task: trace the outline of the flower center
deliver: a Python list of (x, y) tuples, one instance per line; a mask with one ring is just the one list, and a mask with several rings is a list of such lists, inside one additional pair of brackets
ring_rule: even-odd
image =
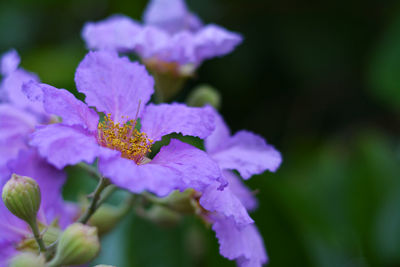
[(137, 164), (141, 164), (144, 159), (145, 155), (151, 151), (151, 147), (153, 140), (149, 139), (145, 133), (141, 133), (135, 128), (137, 124), (137, 120), (128, 120), (125, 124), (115, 123), (111, 118), (111, 114), (107, 114), (104, 118), (104, 121), (98, 124), (98, 140), (99, 144), (105, 147), (116, 150), (121, 152), (121, 156), (128, 159), (134, 160)]

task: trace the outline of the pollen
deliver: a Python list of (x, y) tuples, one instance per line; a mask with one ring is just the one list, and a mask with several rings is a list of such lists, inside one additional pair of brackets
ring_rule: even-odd
[(151, 147), (153, 143), (153, 140), (149, 139), (145, 133), (139, 132), (136, 128), (137, 124), (137, 120), (130, 120), (123, 124), (121, 123), (115, 123), (111, 118), (111, 114), (107, 114), (104, 118), (104, 120), (98, 124), (98, 140), (99, 144), (105, 147), (115, 150), (120, 151), (122, 157), (133, 160), (138, 164), (140, 164), (146, 155), (151, 151)]

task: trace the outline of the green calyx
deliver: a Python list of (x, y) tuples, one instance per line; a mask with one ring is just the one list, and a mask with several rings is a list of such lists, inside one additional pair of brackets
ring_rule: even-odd
[(25, 221), (30, 225), (34, 223), (36, 220), (37, 213), (39, 209), (41, 201), (41, 197), (40, 190), (39, 186), (35, 180), (29, 177), (13, 174), (10, 180), (4, 185), (2, 194), (2, 198), (4, 203), (10, 212), (19, 218)]
[(100, 249), (100, 244), (96, 227), (89, 226), (79, 223), (75, 223), (71, 225), (61, 234), (57, 248), (56, 253), (53, 259), (48, 263), (49, 267), (57, 266), (72, 265), (77, 265), (84, 264), (88, 262), (94, 258), (98, 253)]
[(89, 220), (89, 224), (92, 226), (95, 226), (98, 230), (100, 236), (101, 236), (112, 230), (115, 226), (117, 224), (118, 224), (121, 219), (123, 215), (119, 209), (111, 205), (107, 204), (103, 204), (103, 205), (99, 207)]
[(12, 259), (9, 266), (12, 267), (24, 267), (28, 266), (33, 267), (46, 267), (45, 259), (44, 259), (43, 255), (39, 255), (32, 253), (28, 252), (24, 252), (24, 253), (19, 254)]
[(221, 97), (219, 93), (214, 87), (207, 85), (203, 84), (205, 85), (200, 85), (195, 88), (189, 95), (186, 102), (190, 106), (198, 107), (202, 107), (206, 105), (210, 105), (214, 107), (215, 109), (219, 109), (221, 105)]

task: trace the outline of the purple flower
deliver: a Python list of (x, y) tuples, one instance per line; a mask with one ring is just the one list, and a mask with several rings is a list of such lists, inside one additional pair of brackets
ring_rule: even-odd
[(22, 83), (32, 81), (38, 81), (38, 77), (34, 74), (28, 72), (18, 66), (20, 62), (20, 58), (15, 50), (11, 50), (3, 55), (0, 62), (1, 72), (4, 78), (0, 83), (0, 93), (1, 97), (0, 106), (0, 178), (4, 178), (9, 172), (7, 165), (9, 161), (16, 158), (20, 150), (29, 149), (28, 140), (29, 135), (33, 132), (36, 125), (49, 122), (51, 117), (44, 112), (42, 103), (34, 102), (27, 98), (22, 89)]
[(229, 129), (219, 114), (214, 110), (216, 118), (216, 128), (213, 133), (205, 141), (205, 146), (208, 153), (218, 164), (222, 171), (223, 178), (229, 183), (221, 192), (215, 185), (209, 186), (206, 190), (202, 192), (199, 203), (207, 212), (203, 215), (213, 224), (212, 228), (216, 233), (220, 246), (220, 253), (225, 257), (232, 260), (236, 260), (239, 266), (246, 267), (253, 267), (260, 266), (268, 261), (263, 241), (253, 221), (247, 213), (247, 210), (252, 210), (256, 208), (257, 202), (250, 190), (241, 182), (239, 177), (231, 170), (237, 170), (243, 178), (248, 179), (253, 175), (262, 173), (266, 170), (275, 171), (279, 166), (282, 160), (279, 152), (265, 142), (263, 138), (248, 131), (240, 131), (231, 137)]
[[(61, 196), (61, 188), (66, 179), (65, 173), (55, 168), (44, 159), (38, 155), (36, 149), (29, 146), (29, 137), (37, 125), (50, 122), (52, 117), (45, 112), (42, 103), (33, 99), (28, 99), (22, 87), (23, 83), (39, 81), (37, 76), (18, 67), (20, 59), (16, 51), (12, 50), (3, 55), (0, 63), (3, 79), (0, 84), (1, 101), (0, 106), (0, 185), (3, 186), (13, 173), (34, 178), (40, 186), (42, 195), (42, 203), (38, 215), (38, 219), (43, 226), (49, 226), (52, 222), (63, 228), (70, 223), (77, 212), (75, 206), (63, 202)], [(0, 266), (5, 266), (14, 254), (18, 252), (18, 247), (26, 240), (33, 237), (27, 224), (10, 213), (1, 200), (0, 207)], [(32, 97), (40, 99), (40, 95), (31, 93)]]
[(18, 155), (19, 151), (28, 148), (28, 138), (29, 134), (33, 132), (34, 128), (37, 123), (36, 117), (20, 109), (9, 104), (0, 104), (0, 178), (10, 173), (8, 169), (7, 164), (10, 160), (15, 159)]
[(254, 224), (249, 224), (241, 229), (237, 228), (233, 221), (225, 218), (219, 218), (214, 221), (212, 228), (216, 233), (220, 246), (220, 254), (231, 260), (235, 260), (240, 267), (257, 267), (261, 266), (267, 262), (268, 258), (266, 254), (264, 244), (261, 236), (257, 228)]
[(142, 25), (127, 17), (120, 15), (115, 15), (102, 21), (95, 23), (87, 23), (84, 28), (82, 34), (85, 41), (89, 49), (104, 49), (113, 50), (121, 52), (135, 52), (149, 65), (160, 65), (157, 67), (168, 68), (170, 63), (179, 71), (183, 71), (188, 65), (192, 65), (192, 69), (200, 65), (204, 60), (225, 55), (231, 52), (243, 40), (239, 34), (231, 32), (217, 25), (203, 25), (199, 18), (195, 15), (189, 12), (183, 0), (151, 0), (144, 13), (144, 24)]
[[(51, 166), (32, 149), (20, 151), (17, 158), (12, 160), (8, 163), (10, 173), (16, 173), (20, 175), (32, 177), (37, 181), (40, 187), (42, 196), (41, 205), (38, 214), (38, 220), (43, 227), (53, 226), (57, 229), (63, 229), (72, 222), (78, 210), (72, 204), (64, 203), (61, 197), (61, 188), (66, 179), (65, 173)], [(7, 263), (19, 250), (33, 249), (26, 245), (28, 240), (32, 238), (32, 234), (28, 225), (23, 221), (11, 214), (5, 206), (1, 199), (0, 202), (0, 266), (8, 266)], [(2, 187), (10, 176), (6, 178), (0, 178), (0, 186)]]
[(152, 0), (148, 5), (144, 13), (143, 18), (145, 24), (161, 28), (168, 32), (172, 34), (187, 30), (192, 31), (196, 31), (200, 29), (203, 25), (200, 19), (194, 14), (189, 11), (184, 1), (182, 0)]
[(15, 50), (11, 50), (2, 56), (0, 64), (1, 68), (1, 73), (4, 77), (0, 84), (0, 102), (5, 102), (11, 104), (16, 107), (20, 108), (37, 115), (43, 115), (44, 112), (41, 103), (37, 102), (36, 103), (31, 101), (27, 98), (22, 90), (22, 84), (31, 80), (38, 81), (40, 80), (36, 75), (18, 67), (20, 62), (20, 58)]
[[(160, 152), (150, 160), (149, 155), (153, 143), (161, 140), (163, 136), (173, 132), (205, 138), (214, 130), (214, 115), (211, 108), (189, 108), (182, 104), (146, 105), (153, 93), (153, 80), (142, 65), (130, 62), (126, 57), (119, 58), (115, 53), (104, 52), (90, 52), (80, 64), (76, 72), (75, 80), (78, 91), (86, 95), (86, 104), (76, 99), (68, 91), (32, 82), (25, 85), (27, 91), (34, 93), (39, 90), (43, 90), (43, 102), (46, 112), (62, 117), (62, 123), (40, 127), (32, 136), (31, 144), (38, 148), (40, 154), (58, 168), (84, 161), (90, 163), (99, 158), (98, 166), (101, 173), (115, 184), (136, 193), (147, 190), (163, 197), (175, 189), (181, 190), (192, 188), (200, 191), (221, 178), (218, 166), (204, 152), (178, 140), (172, 139), (169, 145), (162, 147)], [(101, 120), (96, 112), (88, 107), (88, 105), (107, 115)], [(139, 130), (139, 119), (141, 126)]]
[(246, 130), (242, 130), (231, 136), (230, 131), (223, 119), (216, 111), (214, 111), (216, 122), (216, 129), (205, 141), (206, 152), (217, 162), (222, 170), (237, 170), (244, 179), (248, 179), (255, 174), (260, 174), (267, 170), (274, 172), (277, 170), (281, 163), (282, 159), (280, 153), (272, 146), (267, 144), (262, 137)]
[(11, 50), (3, 54), (1, 59), (0, 66), (0, 73), (5, 76), (10, 74), (16, 70), (17, 70), (18, 67), (20, 63), (20, 58), (18, 54), (15, 50)]

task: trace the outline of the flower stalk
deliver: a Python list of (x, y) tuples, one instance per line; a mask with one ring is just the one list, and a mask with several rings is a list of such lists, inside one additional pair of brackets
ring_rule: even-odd
[(33, 220), (29, 225), (31, 229), (35, 239), (39, 247), (40, 252), (46, 252), (46, 247), (41, 234), (38, 227), (37, 222), (36, 220)]
[(107, 178), (101, 177), (97, 186), (95, 190), (91, 195), (92, 195), (92, 199), (90, 204), (88, 208), (78, 221), (79, 222), (85, 224), (87, 223), (91, 216), (92, 216), (99, 206), (98, 204), (100, 200), (101, 194), (105, 188), (109, 185), (110, 185), (110, 181)]

